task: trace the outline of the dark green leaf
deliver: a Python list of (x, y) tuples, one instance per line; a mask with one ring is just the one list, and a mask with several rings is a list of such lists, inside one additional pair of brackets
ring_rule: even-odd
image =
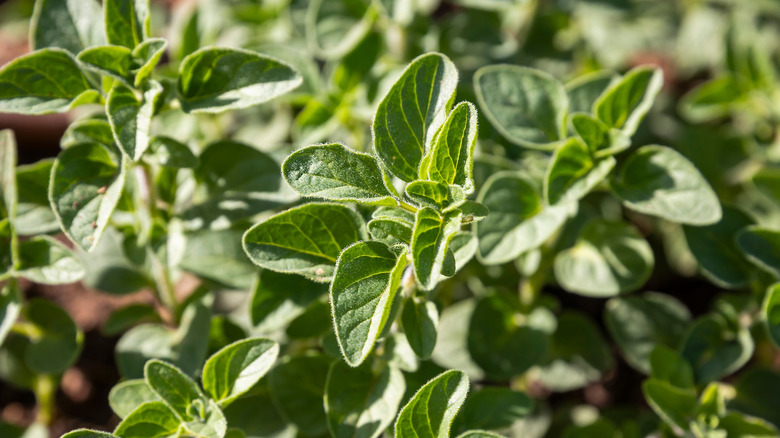
[(279, 347), (276, 342), (263, 338), (252, 338), (242, 340), (229, 345), (218, 352), (208, 359), (204, 367), (202, 380), (204, 390), (216, 401), (222, 406), (226, 406), (251, 389), (268, 371), (273, 365), (278, 355)]
[(689, 329), (682, 346), (682, 355), (693, 367), (697, 383), (702, 384), (712, 382), (732, 373), (742, 367), (752, 356), (755, 346), (749, 330), (742, 328), (734, 329), (721, 314), (710, 314), (697, 319)]
[(302, 314), (307, 307), (328, 291), (327, 285), (313, 282), (301, 276), (290, 274), (283, 274), (267, 270), (263, 270), (252, 293), (250, 312), (252, 324), (262, 333), (270, 332), (275, 329), (286, 327), (290, 322)]
[(477, 111), (473, 104), (467, 102), (463, 102), (454, 107), (440, 129), (438, 134), (429, 151), (424, 156), (420, 165), (420, 178), (439, 182), (445, 185), (459, 185), (467, 195), (474, 191), (474, 184), (472, 176), (474, 147), (476, 143), (477, 129)]
[(651, 408), (667, 423), (683, 430), (687, 430), (689, 426), (688, 422), (693, 415), (697, 405), (696, 393), (694, 389), (684, 389), (676, 387), (667, 382), (654, 379), (649, 379), (642, 384), (642, 388), (644, 396)]
[(367, 227), (372, 239), (381, 241), (391, 246), (398, 243), (410, 244), (412, 236), (412, 226), (401, 220), (379, 217), (368, 222)]
[(649, 358), (651, 370), (651, 377), (656, 380), (666, 382), (678, 388), (685, 389), (695, 389), (693, 370), (688, 362), (676, 351), (664, 345), (658, 345), (652, 351)]
[(42, 49), (14, 59), (0, 69), (0, 112), (7, 112), (25, 114), (43, 114), (64, 112), (78, 105), (96, 100), (99, 94), (93, 90), (71, 54), (61, 49)]
[(507, 388), (495, 387), (486, 387), (480, 390), (473, 392), (469, 395), (454, 422), (453, 429), (457, 431), (469, 429), (500, 430), (510, 427), (518, 420), (529, 415), (532, 411), (535, 404), (532, 398), (525, 393)]
[(767, 326), (770, 339), (778, 346), (780, 346), (780, 284), (777, 284), (770, 287), (766, 294), (763, 305), (763, 313)]
[(102, 146), (93, 143), (77, 145), (62, 151), (53, 165), (51, 183), (49, 189), (49, 198), (60, 225), (67, 236), (80, 248), (89, 251), (95, 248), (120, 198), (125, 182), (125, 167), (119, 154), (108, 150)]
[(25, 353), (25, 360), (28, 365), (39, 374), (57, 374), (66, 370), (77, 358), (80, 352), (83, 336), (69, 315), (61, 308), (52, 302), (40, 298), (29, 300), (22, 311), (24, 319), (36, 327), (38, 334), (33, 338)]
[(30, 25), (31, 29), (30, 36), (32, 50), (50, 47), (58, 47), (68, 50), (75, 55), (87, 47), (105, 44), (104, 28), (102, 24), (102, 16), (99, 3), (93, 0), (37, 0)]
[(493, 126), (508, 140), (521, 146), (537, 149), (550, 150), (557, 146), (558, 142), (566, 138), (566, 127), (565, 122), (569, 106), (566, 90), (560, 82), (549, 74), (532, 68), (509, 65), (493, 65), (479, 69), (474, 77), (475, 90), (481, 109)]
[(633, 226), (624, 222), (610, 222), (599, 218), (588, 223), (581, 231), (576, 245), (559, 253), (555, 259), (554, 269), (556, 279), (563, 288), (571, 292), (594, 297), (607, 297), (638, 289), (646, 282), (653, 270), (654, 260), (652, 248)]
[(251, 51), (231, 48), (203, 48), (187, 56), (182, 62), (180, 67), (177, 87), (183, 111), (191, 112), (217, 113), (232, 109), (244, 108), (266, 102), (299, 86), (303, 81), (299, 73), (287, 64), (272, 58)]
[(431, 208), (426, 207), (418, 210), (412, 236), (411, 249), (413, 265), (416, 278), (424, 290), (432, 290), (440, 279), (448, 248), (451, 240), (461, 227), (461, 220), (462, 214), (449, 214), (443, 217)]
[(320, 203), (313, 203), (294, 208), (278, 214), (256, 225), (247, 231), (243, 238), (244, 249), (251, 260), (261, 267), (279, 272), (297, 273), (319, 282), (329, 281), (333, 275), (336, 262), (342, 249), (353, 243), (368, 238), (362, 218), (353, 210), (343, 205)]
[(132, 54), (135, 59), (134, 68), (130, 71), (135, 74), (134, 87), (141, 88), (144, 83), (151, 75), (154, 69), (157, 65), (165, 51), (168, 45), (167, 41), (161, 38), (148, 38), (132, 50)]
[(748, 260), (770, 273), (776, 277), (780, 277), (780, 232), (765, 228), (752, 226), (740, 232), (737, 237), (737, 245)]
[(736, 397), (729, 401), (728, 409), (738, 411), (750, 415), (762, 418), (770, 422), (777, 428), (780, 423), (780, 413), (776, 408), (780, 402), (780, 375), (768, 369), (755, 368), (746, 371), (738, 380), (735, 385)]
[(332, 200), (357, 202), (375, 205), (397, 205), (392, 195), (385, 186), (383, 177), (377, 161), (373, 156), (355, 151), (343, 145), (334, 143), (330, 144), (309, 146), (294, 152), (282, 164), (282, 174), (290, 186), (302, 196), (322, 198)]
[(639, 124), (650, 109), (656, 97), (663, 85), (663, 74), (660, 68), (648, 67), (639, 67), (632, 70), (621, 79), (609, 87), (594, 104), (593, 113), (604, 123), (610, 127), (622, 130), (626, 135), (631, 136), (636, 130)]
[(615, 177), (612, 184), (614, 191), (627, 207), (642, 213), (659, 217), (675, 222), (697, 226), (713, 224), (721, 220), (722, 212), (719, 200), (709, 184), (694, 165), (684, 156), (670, 148), (651, 144), (638, 149), (631, 155)]
[(469, 387), (469, 382), (464, 372), (454, 370), (450, 370), (439, 375), (420, 388), (400, 412), (395, 424), (395, 438), (406, 438), (424, 436), (435, 438), (449, 438), (450, 427), (455, 416), (465, 400)]
[(376, 370), (369, 363), (353, 369), (343, 362), (337, 361), (332, 364), (327, 379), (324, 403), (331, 435), (336, 438), (377, 438), (392, 422), (397, 412), (406, 387), (402, 371), (388, 365)]
[(406, 195), (419, 205), (425, 207), (430, 207), (438, 211), (447, 211), (457, 207), (465, 201), (466, 195), (462, 188), (456, 185), (452, 185), (448, 186), (442, 183), (433, 181), (422, 181), (418, 180), (407, 185), (405, 189)]
[(132, 50), (150, 35), (150, 23), (151, 13), (149, 4), (149, 0), (104, 0), (103, 4), (105, 28), (107, 40), (109, 44), (124, 46)]
[(484, 264), (499, 264), (513, 260), (524, 252), (539, 246), (552, 236), (576, 209), (576, 205), (544, 206), (540, 195), (529, 180), (513, 172), (501, 172), (492, 176), (485, 184), (479, 194), (478, 201), (486, 206), (490, 212), (487, 218), (475, 225), (475, 232), (479, 240), (479, 256)]
[(377, 241), (367, 241), (356, 243), (344, 249), (339, 257), (330, 289), (330, 300), (332, 307), (333, 323), (341, 351), (348, 364), (358, 367), (371, 351), (387, 320), (395, 294), (400, 284), (401, 276), (407, 263), (406, 251), (402, 251), (400, 255), (396, 255), (387, 245)]
[(108, 75), (121, 81), (127, 83), (128, 78), (133, 60), (132, 51), (126, 47), (120, 46), (99, 46), (87, 48), (78, 54), (77, 59), (87, 68), (102, 74)]
[(332, 361), (329, 357), (322, 355), (302, 355), (304, 356), (289, 357), (284, 360), (272, 370), (269, 376), (269, 387), (274, 402), (284, 417), (295, 425), (301, 432), (311, 436), (317, 436), (327, 432), (328, 428), (326, 414), (324, 410), (323, 403), (328, 372)]
[(597, 160), (592, 157), (591, 152), (584, 143), (573, 137), (557, 148), (547, 171), (544, 187), (545, 196), (549, 205), (561, 203), (575, 202), (587, 194), (598, 184), (604, 180), (614, 167), (616, 162), (612, 156)]
[(421, 56), (412, 61), (379, 104), (372, 126), (374, 149), (386, 168), (395, 176), (407, 182), (418, 179), (418, 169), (423, 156), (431, 144), (439, 128), (444, 122), (455, 95), (458, 77), (456, 67), (446, 56), (436, 53), (430, 53)]
[(600, 121), (587, 114), (578, 113), (573, 115), (571, 119), (572, 126), (579, 137), (588, 147), (591, 153), (595, 157), (603, 157), (619, 153), (631, 146), (630, 138), (621, 131), (609, 127)]
[(431, 355), (435, 347), (437, 339), (437, 330), (439, 313), (434, 303), (417, 297), (412, 297), (405, 302), (401, 318), (401, 322), (404, 333), (412, 349), (419, 358), (426, 361)]

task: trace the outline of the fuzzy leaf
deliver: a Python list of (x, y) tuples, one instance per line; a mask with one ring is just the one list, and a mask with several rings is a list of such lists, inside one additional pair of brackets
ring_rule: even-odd
[(664, 146), (652, 145), (640, 148), (633, 153), (619, 170), (612, 183), (614, 191), (627, 207), (644, 214), (656, 216), (675, 222), (698, 226), (716, 223), (721, 219), (722, 210), (717, 196), (706, 180), (692, 163), (680, 153)]
[(122, 438), (172, 437), (177, 435), (180, 427), (180, 421), (167, 405), (160, 401), (154, 401), (143, 403), (128, 415), (124, 419), (117, 427), (114, 432), (117, 437)]
[(124, 46), (99, 46), (87, 48), (78, 54), (77, 59), (87, 68), (96, 72), (110, 76), (126, 83), (128, 78), (133, 60), (132, 51)]
[(413, 297), (405, 302), (401, 318), (402, 328), (411, 348), (420, 359), (427, 360), (431, 355), (436, 345), (439, 314), (435, 304), (433, 302)]
[(168, 42), (161, 38), (149, 38), (138, 45), (132, 52), (134, 59), (133, 69), (130, 71), (135, 74), (134, 86), (139, 89), (151, 75), (154, 69), (157, 65), (168, 46)]
[(282, 174), (290, 186), (302, 196), (315, 197), (332, 200), (357, 202), (375, 205), (396, 205), (392, 195), (385, 186), (383, 177), (377, 161), (373, 156), (355, 151), (343, 145), (334, 143), (330, 144), (309, 146), (294, 152), (282, 164)]
[(80, 104), (95, 101), (98, 95), (80, 69), (73, 56), (64, 50), (54, 49), (42, 49), (17, 58), (0, 68), (0, 112), (6, 112), (24, 114), (44, 114), (64, 112)]
[(549, 205), (578, 201), (587, 194), (598, 184), (605, 179), (614, 167), (616, 162), (614, 158), (608, 157), (598, 160), (593, 158), (587, 146), (578, 139), (572, 138), (557, 148), (547, 171), (544, 187), (544, 191)]
[(394, 175), (404, 181), (409, 182), (418, 179), (419, 166), (423, 156), (430, 146), (437, 131), (444, 122), (454, 97), (458, 79), (457, 71), (454, 65), (446, 56), (436, 53), (429, 53), (414, 59), (379, 104), (372, 126), (375, 152), (387, 169)]
[(412, 236), (412, 226), (402, 220), (379, 217), (368, 222), (367, 227), (372, 239), (384, 242), (390, 246), (400, 243), (410, 244)]
[(251, 260), (261, 267), (279, 272), (297, 273), (315, 281), (324, 282), (329, 281), (333, 275), (336, 262), (342, 249), (353, 243), (368, 238), (362, 218), (353, 210), (343, 205), (322, 203), (313, 203), (290, 209), (271, 217), (249, 229), (243, 237), (244, 249)]
[(450, 370), (439, 375), (420, 388), (400, 412), (395, 424), (395, 438), (407, 438), (424, 436), (434, 438), (448, 438), (451, 424), (455, 416), (465, 400), (469, 387), (469, 382), (464, 372), (454, 370)]
[(737, 238), (737, 244), (741, 251), (750, 261), (780, 279), (780, 232), (765, 228), (752, 226), (740, 232)]
[(103, 5), (105, 28), (107, 40), (109, 44), (122, 46), (133, 49), (149, 36), (150, 32), (150, 22), (151, 14), (149, 0), (104, 0)]
[(104, 28), (102, 24), (102, 15), (99, 2), (92, 0), (36, 0), (30, 25), (31, 45), (32, 50), (54, 47), (64, 48), (75, 55), (88, 47), (105, 44)]
[(161, 401), (158, 395), (154, 393), (144, 379), (129, 379), (121, 382), (114, 386), (109, 393), (108, 400), (112, 410), (121, 418), (126, 417), (141, 405), (148, 402)]
[(605, 70), (590, 73), (574, 79), (565, 85), (569, 97), (570, 105), (570, 113), (590, 113), (595, 102), (604, 92), (608, 87), (619, 79), (613, 72)]
[(599, 120), (594, 118), (587, 114), (578, 113), (573, 115), (571, 119), (572, 126), (579, 137), (587, 146), (593, 156), (598, 158), (616, 154), (626, 149), (631, 146), (630, 138), (620, 130), (610, 128)]
[(301, 432), (311, 436), (319, 436), (327, 433), (328, 429), (326, 415), (323, 404), (328, 373), (332, 360), (329, 356), (309, 354), (300, 356), (288, 357), (273, 369), (269, 375), (269, 387), (274, 403), (279, 409), (284, 418), (296, 426)]
[(650, 109), (663, 84), (663, 73), (659, 68), (639, 67), (632, 70), (606, 90), (595, 103), (593, 107), (593, 113), (604, 123), (611, 128), (621, 129), (628, 137), (635, 133), (639, 124)]
[(137, 162), (149, 146), (151, 122), (156, 101), (162, 90), (162, 86), (156, 82), (151, 82), (149, 88), (145, 90), (140, 100), (133, 90), (119, 83), (113, 87), (107, 98), (107, 113), (114, 137), (121, 150), (132, 160)]
[(231, 48), (203, 48), (187, 56), (180, 65), (177, 87), (183, 111), (188, 112), (220, 113), (227, 110), (244, 108), (266, 102), (299, 86), (302, 82), (302, 77), (295, 69), (283, 62), (251, 51)]
[(51, 182), (49, 188), (49, 199), (59, 223), (66, 235), (81, 249), (89, 251), (95, 248), (120, 198), (125, 182), (125, 167), (118, 151), (110, 151), (102, 146), (94, 143), (76, 145), (62, 151), (53, 165)]
[(423, 158), (420, 167), (420, 178), (439, 182), (445, 185), (459, 185), (467, 195), (474, 191), (474, 183), (472, 177), (473, 157), (477, 134), (477, 111), (473, 104), (467, 102), (463, 102), (454, 107), (442, 126), (430, 150)]
[(438, 211), (447, 211), (457, 207), (465, 201), (466, 195), (462, 188), (456, 185), (452, 185), (448, 186), (442, 183), (433, 181), (422, 181), (418, 180), (407, 185), (405, 191), (407, 196), (413, 200), (419, 205), (433, 208)]
[(377, 438), (393, 422), (406, 388), (403, 373), (397, 368), (390, 366), (384, 366), (377, 371), (368, 363), (356, 368), (352, 368), (343, 362), (337, 361), (332, 364), (328, 374), (325, 393), (325, 408), (331, 435), (336, 438)]
[(209, 358), (204, 366), (202, 379), (204, 391), (222, 406), (226, 406), (251, 389), (268, 371), (273, 365), (278, 355), (279, 347), (276, 342), (263, 338), (253, 338), (239, 341), (223, 348)]
[(433, 209), (426, 207), (418, 210), (412, 236), (411, 249), (415, 273), (417, 280), (424, 290), (431, 290), (439, 282), (450, 241), (460, 228), (462, 214), (456, 210), (457, 214), (451, 213), (442, 217)]
[(566, 127), (565, 122), (569, 106), (568, 96), (563, 84), (549, 74), (532, 68), (509, 65), (492, 65), (479, 69), (474, 77), (475, 91), (482, 111), (494, 127), (508, 140), (518, 145), (535, 149), (552, 150), (558, 142), (566, 138)]
[(330, 300), (332, 307), (333, 322), (339, 345), (345, 360), (352, 366), (359, 366), (371, 351), (387, 320), (395, 294), (400, 284), (401, 276), (407, 263), (405, 250), (398, 256), (385, 244), (377, 241), (357, 242), (344, 250), (339, 257), (330, 289)]
[(104, 432), (85, 429), (78, 429), (65, 434), (60, 438), (116, 438), (116, 436), (110, 433)]

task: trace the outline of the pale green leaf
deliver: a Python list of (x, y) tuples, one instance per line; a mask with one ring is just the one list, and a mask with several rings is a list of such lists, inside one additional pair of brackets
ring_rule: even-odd
[(695, 123), (701, 123), (719, 119), (728, 116), (730, 112), (737, 108), (747, 100), (737, 81), (732, 75), (725, 75), (705, 82), (686, 93), (678, 103), (679, 112), (687, 119)]
[(458, 211), (442, 216), (433, 209), (426, 207), (418, 210), (412, 236), (411, 251), (416, 279), (423, 289), (428, 290), (433, 289), (440, 279), (447, 251), (451, 240), (460, 228), (462, 214)]
[(121, 418), (125, 418), (142, 404), (155, 401), (162, 401), (151, 389), (144, 379), (130, 379), (119, 383), (112, 388), (108, 396), (108, 402), (115, 414)]
[(363, 0), (313, 0), (308, 3), (306, 15), (306, 39), (312, 51), (328, 59), (339, 59), (356, 47), (370, 30), (376, 16), (376, 13), (370, 2)]
[(141, 88), (142, 86), (151, 75), (154, 69), (158, 64), (168, 45), (167, 40), (160, 38), (148, 38), (132, 50), (132, 54), (134, 61), (131, 72), (135, 74), (134, 87)]
[(400, 283), (402, 273), (407, 263), (406, 251), (402, 251), (400, 255), (396, 255), (386, 244), (376, 241), (357, 242), (348, 247), (340, 254), (330, 289), (330, 299), (335, 330), (340, 348), (347, 363), (354, 367), (360, 365), (373, 348), (376, 341), (387, 321), (393, 300)]
[(102, 24), (102, 15), (99, 2), (92, 0), (36, 0), (34, 9), (30, 24), (30, 38), (32, 50), (50, 47), (59, 47), (76, 54), (88, 47), (105, 44), (104, 28)]
[(119, 151), (109, 151), (104, 147), (95, 143), (74, 146), (61, 152), (53, 166), (51, 182), (49, 188), (49, 199), (62, 229), (69, 238), (80, 248), (89, 251), (95, 248), (118, 202), (125, 184), (125, 166)]
[(650, 109), (663, 84), (663, 74), (660, 68), (650, 67), (637, 67), (625, 75), (621, 80), (617, 81), (606, 90), (593, 105), (593, 113), (604, 123), (609, 127), (619, 129), (629, 136), (635, 132), (644, 117)]
[(116, 438), (116, 436), (110, 433), (104, 432), (85, 429), (78, 429), (65, 434), (60, 438)]
[(163, 136), (156, 136), (151, 138), (149, 148), (149, 152), (145, 155), (148, 160), (165, 167), (174, 168), (193, 168), (198, 164), (198, 159), (193, 153), (189, 147), (179, 142), (172, 138)]
[[(16, 220), (18, 205), (19, 191), (16, 170), (18, 160), (17, 153), (17, 144), (12, 130), (8, 129), (0, 131), (0, 184), (2, 192), (3, 215), (7, 218), (10, 225), (12, 256), (16, 256), (15, 252), (17, 243), (15, 234)], [(16, 263), (18, 261), (14, 260), (12, 262)]]
[(16, 177), (19, 194), (15, 227), (19, 235), (32, 235), (46, 233), (50, 233), (59, 229), (59, 225), (49, 202), (48, 197), (48, 187), (54, 159), (45, 159), (33, 164), (19, 166), (16, 170)]
[(44, 235), (33, 237), (20, 243), (18, 265), (16, 269), (16, 274), (37, 283), (55, 285), (75, 282), (83, 278), (85, 274), (85, 268), (82, 264), (67, 247), (55, 239)]
[(62, 49), (41, 49), (17, 58), (0, 68), (0, 112), (27, 114), (43, 114), (64, 112), (80, 104), (95, 101), (98, 97), (72, 55)]
[(88, 48), (78, 53), (77, 59), (84, 67), (101, 74), (108, 75), (121, 81), (127, 83), (133, 61), (132, 51), (124, 46), (98, 46)]
[(626, 149), (632, 145), (629, 137), (621, 131), (607, 126), (603, 123), (587, 114), (576, 113), (571, 118), (572, 126), (577, 135), (587, 146), (593, 156), (598, 158), (616, 154)]
[(456, 208), (466, 200), (466, 194), (462, 188), (456, 185), (452, 185), (448, 186), (442, 183), (434, 181), (424, 181), (418, 180), (406, 185), (405, 194), (421, 207), (430, 207), (438, 211), (448, 211)]
[(156, 101), (162, 91), (162, 86), (156, 82), (151, 82), (148, 88), (143, 93), (142, 97), (137, 96), (136, 92), (122, 84), (118, 83), (114, 86), (108, 96), (106, 105), (108, 117), (116, 142), (122, 151), (132, 160), (137, 161), (149, 147), (151, 122)]
[(390, 366), (384, 366), (377, 370), (368, 363), (354, 369), (342, 362), (338, 361), (332, 364), (328, 374), (324, 403), (331, 435), (336, 438), (378, 438), (392, 422), (395, 417), (406, 388), (403, 373), (397, 368)]
[(66, 149), (72, 146), (84, 143), (97, 143), (110, 148), (114, 146), (115, 142), (109, 122), (104, 119), (82, 118), (70, 124), (63, 135), (60, 141), (60, 145), (62, 149)]
[(595, 297), (607, 297), (638, 289), (646, 282), (652, 272), (654, 261), (652, 248), (633, 226), (624, 222), (613, 222), (597, 219), (588, 223), (582, 230), (575, 246), (561, 252), (556, 256), (554, 264), (555, 277), (560, 285), (569, 292)]
[(477, 111), (473, 104), (466, 102), (462, 102), (455, 106), (446, 119), (430, 149), (423, 158), (420, 167), (420, 178), (439, 182), (448, 185), (459, 185), (467, 195), (474, 191), (474, 183), (472, 177), (473, 157), (477, 134)]
[(721, 218), (722, 210), (717, 196), (709, 184), (694, 165), (680, 153), (670, 148), (656, 145), (651, 145), (640, 148), (631, 154), (615, 176), (612, 185), (614, 191), (627, 207), (644, 214), (656, 216), (675, 222), (692, 225), (706, 225), (718, 222)]
[(546, 73), (532, 68), (510, 65), (491, 65), (478, 70), (474, 77), (475, 90), (481, 109), (493, 126), (508, 140), (521, 146), (537, 149), (550, 150), (557, 146), (558, 142), (566, 138), (566, 121), (569, 105), (566, 89), (558, 80)]
[(394, 175), (404, 181), (409, 182), (418, 179), (419, 166), (423, 156), (430, 146), (439, 128), (444, 122), (455, 95), (458, 78), (456, 67), (446, 56), (436, 53), (429, 53), (414, 59), (379, 104), (372, 126), (374, 150), (386, 168)]
[(243, 241), (244, 249), (251, 260), (261, 267), (279, 272), (296, 273), (316, 281), (325, 282), (331, 279), (339, 255), (344, 248), (351, 244), (368, 238), (362, 218), (353, 210), (343, 205), (322, 203), (313, 203), (290, 209), (274, 216), (252, 227), (244, 234)]
[(402, 409), (395, 424), (395, 438), (417, 438), (421, 436), (433, 438), (448, 438), (452, 421), (465, 400), (469, 389), (469, 382), (464, 372), (451, 370), (438, 375), (418, 390), (408, 403)]
[(588, 147), (580, 140), (573, 138), (567, 141), (557, 148), (553, 156), (547, 171), (544, 187), (545, 196), (549, 205), (573, 202), (577, 201), (586, 195), (598, 184), (604, 180), (614, 167), (616, 162), (614, 158), (608, 157), (601, 159), (594, 159)]
[(565, 85), (569, 97), (570, 105), (570, 113), (590, 113), (594, 103), (603, 93), (607, 88), (619, 79), (613, 72), (606, 70), (592, 72), (576, 78)]
[(8, 281), (0, 290), (0, 346), (4, 342), (11, 328), (21, 313), (23, 295), (17, 282), (13, 281)]
[(667, 382), (654, 379), (649, 379), (642, 383), (642, 390), (646, 400), (652, 409), (667, 423), (683, 430), (687, 430), (697, 405), (697, 399), (695, 390), (678, 388)]
[(499, 172), (491, 177), (482, 188), (477, 200), (489, 209), (490, 213), (485, 219), (475, 225), (475, 233), (479, 240), (479, 256), (484, 264), (500, 264), (516, 259), (522, 253), (540, 246), (560, 228), (569, 216), (576, 212), (576, 204), (570, 205), (545, 206), (539, 194), (532, 183), (524, 177), (514, 172)]
[(339, 201), (349, 201), (377, 205), (395, 205), (396, 203), (391, 194), (385, 186), (381, 170), (377, 161), (373, 156), (355, 151), (343, 145), (333, 144), (315, 145), (303, 148), (290, 155), (282, 165), (282, 174), (290, 186), (302, 196), (320, 198)]
[(253, 338), (239, 341), (225, 347), (210, 357), (204, 366), (202, 380), (204, 390), (216, 401), (222, 406), (226, 406), (251, 389), (268, 371), (273, 365), (278, 355), (279, 347), (276, 342), (263, 338)]
[(187, 56), (181, 63), (177, 86), (180, 101), (185, 112), (217, 113), (232, 109), (239, 109), (263, 103), (288, 92), (302, 84), (302, 76), (289, 65), (273, 58), (243, 49), (227, 48), (203, 48)]
[(150, 401), (142, 404), (124, 418), (114, 431), (114, 435), (120, 438), (173, 438), (179, 435), (180, 421), (166, 404), (160, 401)]

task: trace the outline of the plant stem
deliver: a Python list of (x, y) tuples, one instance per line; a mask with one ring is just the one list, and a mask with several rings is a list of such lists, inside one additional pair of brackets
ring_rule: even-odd
[(398, 200), (398, 206), (414, 214), (416, 214), (418, 209), (402, 200)]
[(55, 411), (55, 398), (57, 387), (57, 380), (53, 375), (47, 374), (37, 375), (34, 388), (34, 391), (38, 407), (36, 418), (36, 422), (46, 425), (50, 425), (54, 419)]

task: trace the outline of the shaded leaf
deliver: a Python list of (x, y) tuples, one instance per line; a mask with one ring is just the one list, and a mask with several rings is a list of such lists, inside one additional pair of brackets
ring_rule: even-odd
[(443, 266), (450, 242), (461, 226), (461, 214), (449, 214), (443, 217), (431, 208), (426, 207), (418, 210), (412, 236), (411, 251), (416, 279), (424, 290), (431, 290), (437, 284), (443, 271)]
[(326, 414), (324, 410), (323, 403), (328, 372), (332, 361), (329, 357), (322, 355), (304, 355), (286, 358), (272, 370), (269, 376), (269, 387), (273, 400), (283, 416), (305, 434), (316, 436), (327, 432), (328, 428)]
[(450, 370), (439, 375), (420, 388), (407, 404), (401, 410), (396, 421), (394, 431), (396, 437), (401, 438), (425, 436), (439, 438), (447, 438), (454, 418), (466, 398), (469, 387), (469, 380), (463, 372), (455, 370)]
[(572, 138), (557, 148), (548, 168), (545, 179), (544, 190), (548, 204), (553, 205), (563, 202), (572, 202), (577, 201), (586, 195), (598, 184), (605, 179), (615, 166), (616, 160), (611, 157), (597, 160), (592, 157), (591, 152), (585, 144), (576, 138)]
[(160, 401), (152, 401), (143, 404), (127, 415), (114, 431), (114, 435), (120, 438), (136, 438), (159, 437), (166, 437), (175, 436), (179, 430), (180, 425), (180, 421), (167, 405)]
[(770, 273), (776, 277), (780, 277), (780, 232), (765, 228), (752, 226), (740, 232), (737, 237), (737, 245), (745, 256), (753, 263)]
[(28, 301), (22, 311), (24, 319), (38, 328), (38, 333), (31, 341), (25, 352), (25, 361), (34, 371), (40, 374), (58, 374), (63, 372), (78, 358), (81, 348), (83, 336), (69, 315), (61, 308), (55, 304), (44, 299), (37, 298)]
[(435, 347), (437, 339), (437, 332), (439, 313), (434, 303), (430, 301), (416, 297), (412, 297), (405, 302), (401, 317), (401, 324), (405, 335), (411, 348), (420, 359), (427, 360), (431, 355)]

